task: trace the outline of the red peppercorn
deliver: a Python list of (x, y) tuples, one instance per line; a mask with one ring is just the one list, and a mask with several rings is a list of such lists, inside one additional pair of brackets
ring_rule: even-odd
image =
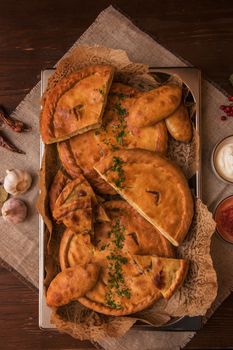
[(221, 116), (221, 120), (223, 121), (227, 120), (227, 117), (225, 116)]
[(223, 105), (221, 105), (220, 108), (221, 110), (225, 110), (225, 106)]
[(233, 101), (233, 96), (229, 96), (228, 99), (229, 101)]

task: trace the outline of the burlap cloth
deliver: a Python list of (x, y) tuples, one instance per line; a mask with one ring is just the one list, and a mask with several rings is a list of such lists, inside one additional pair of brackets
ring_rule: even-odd
[[(38, 83), (20, 104), (13, 114), (17, 118), (25, 121), (31, 125), (34, 130), (30, 133), (14, 136), (14, 142), (27, 152), (27, 156), (17, 155), (1, 149), (1, 162), (0, 179), (4, 176), (5, 169), (17, 167), (28, 169), (34, 176), (34, 186), (23, 198), (28, 203), (30, 210), (28, 220), (24, 223), (12, 227), (0, 220), (1, 234), (0, 257), (28, 281), (35, 286), (38, 287), (38, 217), (35, 207), (37, 192), (37, 176), (39, 168), (39, 143), (38, 120), (40, 105), (40, 83)], [(74, 45), (84, 44), (93, 45), (97, 44), (113, 48), (126, 50), (132, 61), (145, 63), (151, 66), (163, 67), (172, 66), (184, 66), (188, 64), (167, 50), (146, 34), (133, 25), (131, 21), (110, 6), (98, 16), (96, 20)], [(215, 86), (203, 79), (202, 86), (202, 135), (204, 142), (202, 143), (203, 157), (203, 200), (211, 210), (217, 201), (231, 193), (231, 188), (218, 181), (211, 170), (210, 159), (212, 149), (216, 142), (231, 133), (228, 127), (228, 120), (224, 123), (219, 122), (219, 106), (226, 101), (226, 97)], [(172, 349), (178, 349), (186, 344), (195, 333), (191, 332), (158, 332), (130, 330), (125, 336), (117, 339), (110, 338), (100, 342), (105, 349)], [(218, 275), (219, 291), (217, 299), (208, 312), (207, 319), (230, 293), (233, 288), (233, 250), (231, 245), (226, 243), (214, 235), (211, 248), (215, 267)]]

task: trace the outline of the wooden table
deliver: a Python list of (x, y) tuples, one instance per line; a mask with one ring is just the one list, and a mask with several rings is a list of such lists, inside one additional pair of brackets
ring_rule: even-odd
[[(58, 0), (54, 1), (44, 0), (2, 0), (0, 10), (0, 103), (11, 112), (39, 79), (41, 69), (52, 66), (84, 31), (93, 21), (100, 11), (108, 6), (110, 2), (102, 0), (95, 1), (85, 0)], [(158, 37), (161, 42), (178, 54), (202, 69), (203, 73), (233, 95), (233, 90), (228, 80), (229, 76), (233, 71), (233, 0), (199, 0), (193, 1), (169, 0), (158, 1), (120, 0), (112, 3), (133, 19), (137, 25), (153, 36)], [(33, 350), (40, 349), (94, 349), (90, 342), (80, 342), (73, 339), (68, 336), (42, 331), (38, 328), (38, 294), (26, 286), (13, 275), (4, 268), (0, 268), (0, 348), (5, 349)], [(187, 345), (186, 349), (206, 349), (233, 348), (233, 294), (219, 308), (219, 309), (193, 340)]]

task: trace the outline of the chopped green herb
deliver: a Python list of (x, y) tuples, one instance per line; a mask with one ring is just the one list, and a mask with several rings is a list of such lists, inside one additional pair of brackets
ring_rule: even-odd
[(106, 249), (108, 246), (109, 248), (109, 244), (105, 244), (100, 247), (100, 251), (102, 251)]
[(104, 96), (105, 92), (103, 89), (98, 89), (99, 93), (103, 96)]
[(127, 110), (123, 107), (122, 106), (120, 103), (115, 103), (113, 109), (121, 116), (125, 116), (127, 114)]
[(126, 163), (118, 157), (113, 157), (113, 167), (112, 165), (111, 170), (118, 173), (118, 177), (117, 179), (113, 179), (113, 181), (117, 187), (122, 188), (124, 187), (122, 185), (125, 180), (124, 170), (122, 169), (122, 165)]
[(111, 307), (112, 308), (116, 309), (120, 309), (122, 308), (120, 304), (115, 302), (112, 295), (111, 291), (109, 291), (106, 297), (106, 301), (107, 305)]
[(127, 135), (126, 134), (124, 130), (121, 130), (116, 136), (116, 138), (117, 142), (121, 145), (123, 145), (123, 137)]

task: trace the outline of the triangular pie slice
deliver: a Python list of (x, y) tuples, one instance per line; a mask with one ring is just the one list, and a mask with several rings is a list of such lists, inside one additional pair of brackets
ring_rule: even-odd
[(67, 227), (76, 232), (88, 232), (92, 231), (93, 225), (93, 221), (108, 221), (109, 219), (101, 205), (99, 204), (93, 191), (91, 187), (86, 180), (81, 174), (79, 177), (74, 180), (69, 182), (63, 189), (55, 202), (52, 214), (57, 222), (63, 222)]
[(177, 246), (182, 242), (188, 232), (193, 216), (193, 202), (192, 195), (185, 177), (179, 168), (172, 162), (152, 152), (143, 150), (123, 150), (122, 148), (121, 152), (116, 152), (101, 159), (94, 167), (103, 179), (107, 182), (147, 220), (174, 245)]
[(69, 176), (68, 176), (60, 169), (59, 169), (54, 178), (49, 190), (49, 201), (51, 212), (53, 212), (55, 205), (55, 203), (60, 194), (64, 188), (68, 183), (72, 181)]
[(155, 89), (149, 91), (143, 94), (137, 99), (135, 101), (134, 105), (131, 107), (128, 122), (131, 127), (140, 128), (153, 125), (169, 116), (177, 109), (180, 104), (182, 96), (182, 89), (180, 86), (173, 84), (166, 84), (168, 85), (163, 85)]
[(85, 294), (89, 290), (93, 288), (96, 283), (98, 279), (99, 271), (99, 266), (92, 263), (84, 265), (77, 265), (73, 267), (66, 269), (59, 273), (57, 275), (52, 281), (47, 291), (46, 299), (47, 305), (53, 307), (57, 307), (68, 304), (70, 302), (77, 299)]
[(132, 255), (152, 255), (163, 257), (174, 257), (174, 252), (173, 247), (170, 242), (132, 207), (125, 200), (112, 200), (104, 203), (103, 205), (106, 212), (111, 221), (109, 222), (96, 223), (94, 226), (94, 233), (96, 245), (96, 249), (107, 249), (111, 237), (109, 237), (110, 232), (117, 229), (123, 235), (124, 249), (125, 250)]
[(66, 229), (63, 234), (61, 239), (59, 251), (59, 259), (61, 270), (77, 265), (89, 263), (92, 259), (94, 255), (94, 250), (95, 248), (91, 242), (91, 236), (86, 233), (82, 234), (78, 234), (73, 231), (69, 229)]
[(103, 119), (103, 126), (97, 130), (92, 130), (84, 134), (76, 136), (64, 142), (58, 143), (58, 151), (61, 162), (68, 173), (74, 178), (82, 171), (94, 189), (100, 193), (109, 194), (114, 194), (115, 191), (105, 182), (103, 181), (93, 168), (93, 165), (110, 152), (117, 150), (123, 147), (128, 149), (137, 148), (145, 149), (158, 152), (166, 155), (168, 139), (166, 125), (164, 121), (159, 122), (155, 125), (142, 128), (130, 128), (128, 124), (130, 117), (130, 110), (138, 97), (145, 93), (132, 87), (119, 83), (113, 83), (109, 95)]
[(169, 132), (174, 139), (181, 142), (190, 142), (192, 138), (192, 124), (189, 115), (187, 107), (182, 103), (180, 105), (174, 113), (165, 119), (165, 122)]
[(43, 142), (48, 144), (68, 139), (73, 136), (101, 126), (103, 113), (105, 106), (108, 93), (113, 78), (114, 68), (108, 65), (91, 65), (71, 74), (58, 82), (53, 89), (46, 92), (44, 97), (44, 101), (40, 119), (40, 126)]
[(149, 275), (157, 289), (159, 290), (165, 299), (169, 299), (174, 293), (182, 284), (186, 276), (188, 269), (188, 261), (183, 259), (177, 259), (165, 258), (150, 256), (134, 256), (135, 261), (142, 270), (144, 274)]
[[(77, 300), (85, 306), (95, 311), (108, 315), (113, 315), (118, 316), (131, 314), (140, 311), (153, 304), (157, 300), (161, 298), (161, 293), (155, 286), (150, 277), (142, 273), (130, 255), (125, 252), (118, 252), (113, 260), (113, 254), (108, 253), (109, 258), (106, 258), (106, 252), (100, 252), (95, 258), (98, 264), (101, 268), (99, 278), (93, 289), (89, 291), (82, 297)], [(119, 260), (122, 262), (118, 264)]]

